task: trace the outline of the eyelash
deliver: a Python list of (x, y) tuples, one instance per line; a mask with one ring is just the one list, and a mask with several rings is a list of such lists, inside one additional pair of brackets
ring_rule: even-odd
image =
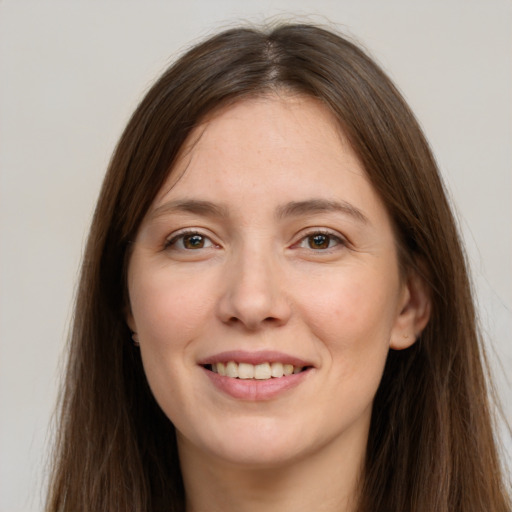
[[(299, 241), (293, 246), (302, 248), (309, 249), (315, 252), (324, 252), (322, 253), (331, 252), (338, 248), (347, 246), (347, 241), (342, 237), (340, 235), (325, 229), (315, 229), (311, 231), (304, 234)], [(324, 248), (314, 248), (310, 246), (307, 241), (319, 236), (326, 237), (328, 240), (328, 247)], [(304, 243), (308, 244), (308, 247), (300, 247)], [(335, 246), (330, 246), (330, 242), (335, 242)]]
[[(191, 238), (195, 236), (200, 237), (203, 241), (208, 240), (210, 244), (207, 248), (216, 246), (216, 244), (212, 241), (210, 237), (202, 233), (195, 230), (186, 230), (188, 231), (183, 231), (176, 234), (170, 238), (165, 242), (164, 249), (172, 248), (170, 247), (175, 246), (180, 239), (183, 242), (187, 236)], [(195, 249), (183, 247), (181, 247), (177, 250), (192, 251)], [(198, 249), (202, 249), (206, 247), (201, 247)]]
[[(331, 252), (339, 246), (347, 247), (347, 241), (342, 237), (337, 234), (325, 229), (315, 229), (304, 234), (297, 243), (292, 244), (292, 248), (300, 248), (309, 249), (315, 252)], [(165, 242), (164, 249), (174, 248), (177, 250), (188, 251), (192, 251), (200, 249), (207, 249), (213, 247), (218, 247), (211, 239), (210, 237), (196, 230), (186, 230), (178, 233), (174, 235)], [(180, 247), (176, 247), (179, 241), (183, 244), (187, 236), (191, 238), (195, 236), (201, 238), (203, 243), (207, 240), (209, 245), (206, 247), (203, 246), (194, 248)], [(312, 248), (307, 241), (319, 236), (325, 237), (327, 240), (328, 246), (323, 248)], [(309, 247), (303, 247), (302, 243), (307, 243)], [(331, 242), (335, 242), (335, 246), (331, 246)]]

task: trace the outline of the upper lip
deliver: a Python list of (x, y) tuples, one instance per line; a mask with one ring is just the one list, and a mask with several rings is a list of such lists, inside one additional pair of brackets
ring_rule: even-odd
[(312, 363), (301, 358), (277, 351), (266, 350), (253, 352), (242, 350), (234, 350), (230, 351), (226, 351), (204, 358), (199, 361), (199, 365), (209, 365), (221, 362), (225, 363), (231, 361), (239, 363), (246, 363), (254, 365), (265, 363), (279, 362), (285, 364), (291, 364), (297, 367), (313, 366)]

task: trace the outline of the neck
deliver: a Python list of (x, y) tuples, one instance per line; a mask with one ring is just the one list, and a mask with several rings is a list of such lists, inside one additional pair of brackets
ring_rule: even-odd
[(260, 512), (264, 510), (268, 512), (355, 512), (358, 493), (358, 483), (364, 460), (366, 438), (341, 450), (339, 446), (327, 446), (319, 452), (305, 456), (299, 459), (270, 467), (242, 466), (200, 453), (195, 453), (195, 447), (188, 444), (186, 440), (179, 440), (182, 471), (187, 499), (187, 512)]

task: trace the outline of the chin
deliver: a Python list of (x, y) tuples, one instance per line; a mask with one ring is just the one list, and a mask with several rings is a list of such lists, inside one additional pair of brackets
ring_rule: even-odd
[(290, 429), (283, 428), (282, 422), (277, 423), (274, 419), (258, 420), (250, 419), (231, 421), (229, 425), (224, 425), (217, 429), (213, 428), (202, 435), (198, 435), (196, 439), (187, 439), (178, 431), (177, 437), (180, 448), (199, 450), (204, 454), (209, 454), (215, 461), (246, 468), (260, 469), (277, 468), (299, 459), (309, 451), (306, 447), (303, 432), (299, 429), (294, 428)]

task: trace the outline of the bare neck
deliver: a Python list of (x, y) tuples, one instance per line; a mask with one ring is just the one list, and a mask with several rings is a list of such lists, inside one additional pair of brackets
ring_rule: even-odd
[(361, 439), (359, 443), (341, 447), (329, 445), (322, 450), (276, 467), (258, 467), (242, 466), (221, 460), (215, 457), (196, 452), (194, 447), (183, 440), (179, 441), (181, 464), (187, 499), (187, 512), (275, 512), (354, 512), (358, 488), (358, 482), (363, 464), (366, 439)]

